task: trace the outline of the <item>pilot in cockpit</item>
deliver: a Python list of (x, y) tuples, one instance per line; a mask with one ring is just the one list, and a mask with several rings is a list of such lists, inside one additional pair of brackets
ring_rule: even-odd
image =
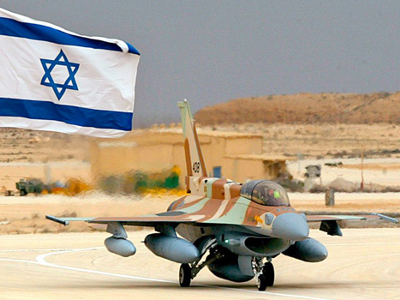
[(263, 180), (258, 180), (256, 181), (252, 181), (245, 184), (242, 188), (242, 196), (252, 200), (260, 204), (268, 206), (290, 206), (288, 197), (286, 192), (283, 187), (276, 183), (271, 181)]

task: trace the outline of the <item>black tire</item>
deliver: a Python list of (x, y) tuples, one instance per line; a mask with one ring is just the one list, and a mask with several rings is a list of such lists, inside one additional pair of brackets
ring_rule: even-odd
[(262, 274), (260, 274), (257, 279), (257, 286), (259, 291), (265, 291), (267, 287), (267, 281), (264, 275)]
[(20, 192), (20, 196), (26, 196), (28, 194), (26, 190), (25, 189), (21, 189)]
[(264, 265), (263, 270), (263, 274), (266, 280), (267, 287), (268, 286), (273, 286), (275, 277), (274, 268), (271, 262), (268, 262)]
[(191, 269), (189, 265), (187, 264), (183, 264), (180, 266), (179, 275), (179, 282), (181, 287), (189, 287), (191, 282)]

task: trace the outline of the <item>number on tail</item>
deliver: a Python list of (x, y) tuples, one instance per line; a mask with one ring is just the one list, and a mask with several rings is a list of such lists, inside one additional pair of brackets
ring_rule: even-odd
[(193, 172), (196, 173), (200, 173), (200, 163), (198, 162), (194, 162), (193, 165)]

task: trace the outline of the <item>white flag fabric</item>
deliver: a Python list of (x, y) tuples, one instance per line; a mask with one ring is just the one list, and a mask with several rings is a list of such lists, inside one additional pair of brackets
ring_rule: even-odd
[(14, 127), (38, 130), (46, 130), (67, 133), (75, 133), (101, 137), (119, 137), (132, 129), (136, 77), (140, 54), (133, 46), (120, 40), (85, 36), (70, 32), (57, 26), (16, 14), (0, 8), (0, 127)]

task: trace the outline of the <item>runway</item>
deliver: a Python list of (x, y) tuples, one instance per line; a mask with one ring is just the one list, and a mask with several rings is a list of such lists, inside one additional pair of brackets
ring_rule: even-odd
[(76, 233), (0, 236), (0, 299), (121, 299), (125, 297), (136, 299), (275, 299), (400, 299), (400, 228), (389, 228), (369, 229), (343, 229), (344, 237), (331, 237), (320, 231), (312, 230), (310, 235), (325, 244), (329, 252), (328, 258), (322, 263), (306, 263), (281, 255), (273, 261), (276, 274), (275, 285), (264, 292), (257, 291), (255, 279), (247, 283), (237, 284), (218, 279), (205, 268), (195, 277), (190, 288), (180, 288), (178, 281), (179, 264), (154, 256), (141, 242), (150, 231), (141, 231), (129, 232), (129, 239), (133, 241), (138, 251), (133, 257), (125, 258), (109, 253), (102, 244), (108, 233)]

